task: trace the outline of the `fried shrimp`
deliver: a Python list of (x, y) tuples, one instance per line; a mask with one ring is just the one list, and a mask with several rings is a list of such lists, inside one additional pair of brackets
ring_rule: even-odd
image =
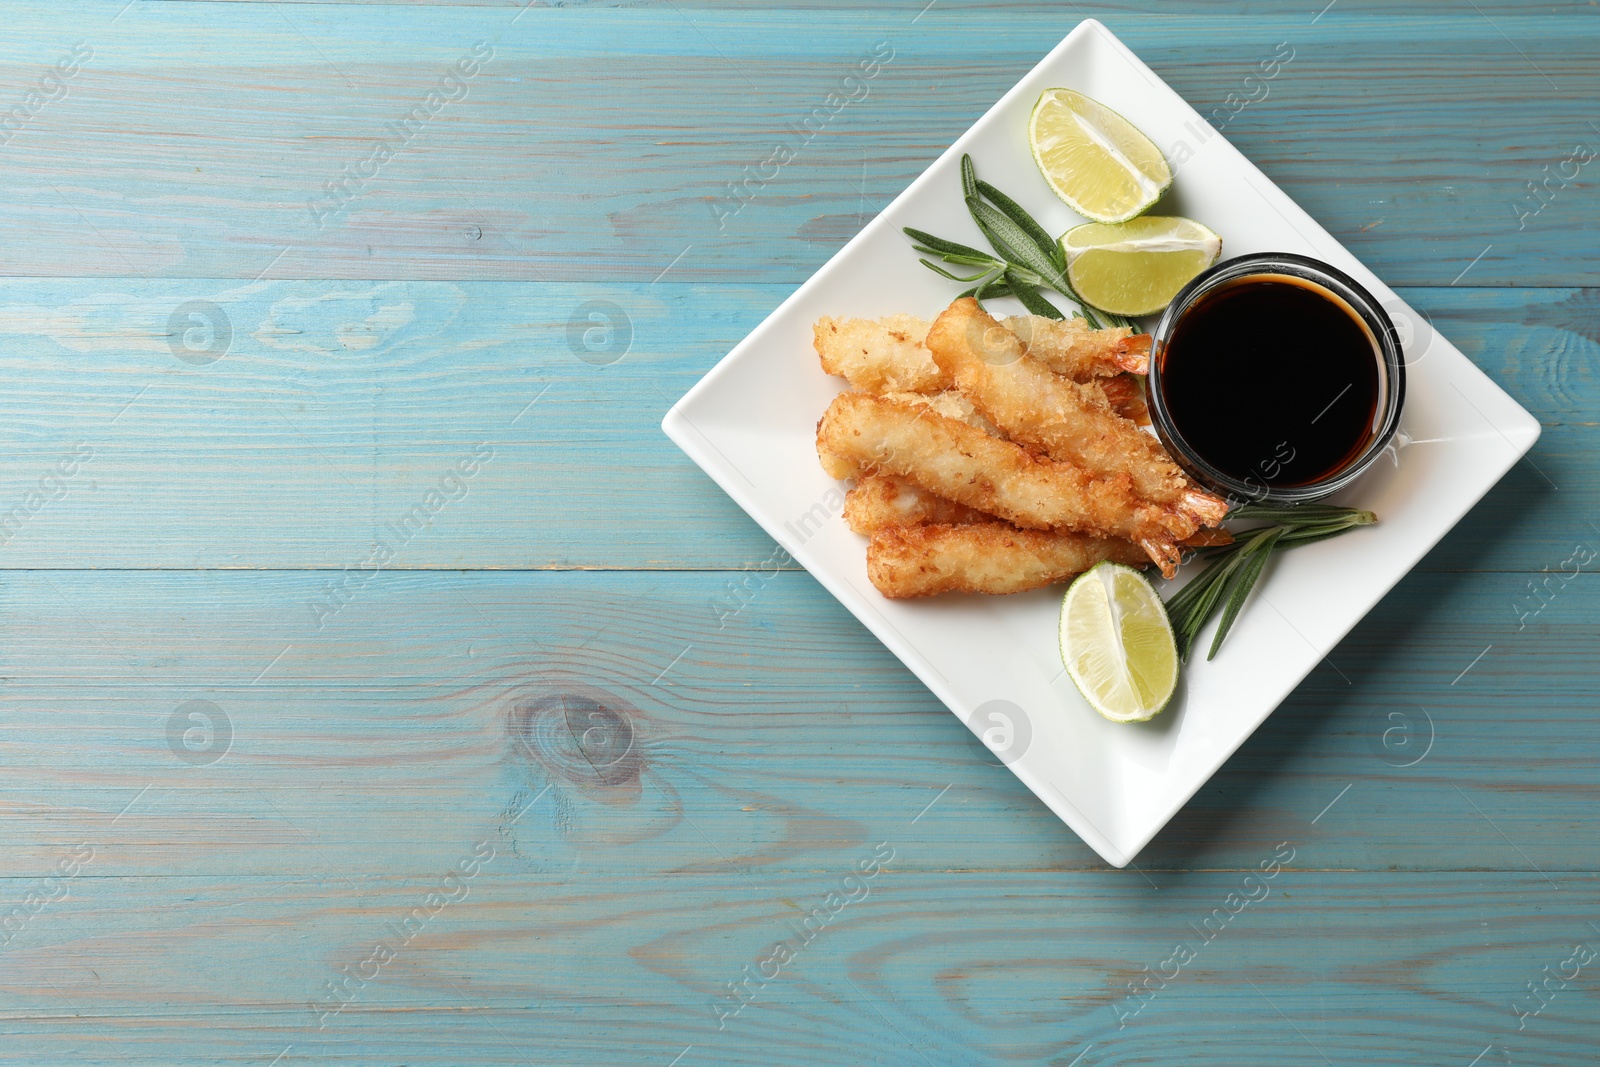
[(824, 372), (846, 378), (855, 388), (872, 393), (907, 392), (935, 392), (949, 387), (949, 382), (933, 361), (923, 342), (929, 325), (926, 321), (909, 315), (893, 315), (878, 320), (821, 318), (813, 326), (814, 345)]
[[(1004, 437), (999, 429), (977, 412), (972, 402), (954, 389), (931, 393), (887, 393), (882, 395), (887, 399), (929, 410), (946, 417), (958, 420), (998, 438)], [(856, 464), (840, 457), (819, 450), (819, 458), (825, 471), (832, 477), (842, 480), (858, 475)]]
[(1113, 411), (1140, 426), (1147, 426), (1151, 421), (1145, 397), (1137, 376), (1125, 373), (1111, 377), (1097, 379), (1096, 383), (1104, 394)]
[[(893, 393), (936, 393), (954, 387), (948, 375), (937, 364), (924, 344), (930, 323), (910, 315), (892, 315), (877, 320), (821, 318), (813, 326), (813, 344), (825, 372), (845, 378), (855, 389), (881, 395)], [(1057, 321), (1035, 316), (1007, 318), (1005, 325), (1030, 345), (1031, 352), (1054, 371), (1079, 382), (1101, 381), (1122, 396), (1127, 386), (1110, 387), (1111, 380), (1124, 373), (1144, 374), (1148, 364), (1149, 337), (1131, 336), (1127, 328), (1092, 330), (1080, 319)]]
[(1126, 327), (1093, 329), (1081, 318), (1056, 320), (1031, 315), (1006, 318), (1003, 325), (1023, 341), (1033, 356), (1058, 374), (1081, 381), (1127, 372), (1142, 375), (1147, 374), (1151, 340), (1148, 335), (1135, 335)]
[(845, 497), (844, 518), (851, 531), (867, 536), (888, 527), (930, 524), (963, 524), (995, 521), (993, 516), (928, 492), (911, 483), (889, 475), (866, 474)]
[(883, 393), (884, 398), (926, 408), (946, 417), (958, 420), (996, 437), (1004, 437), (1000, 429), (981, 414), (970, 399), (952, 387), (941, 392), (929, 393)]
[(935, 361), (983, 414), (1013, 440), (1103, 479), (1126, 478), (1139, 498), (1170, 513), (1169, 530), (1180, 540), (1202, 526), (1216, 525), (1228, 512), (1227, 502), (1198, 490), (1169, 458), (1156, 439), (1113, 411), (1102, 389), (1067, 380), (1036, 359), (1017, 336), (986, 313), (974, 299), (957, 299), (933, 324), (926, 340)]
[[(955, 525), (996, 522), (996, 517), (939, 496), (902, 479), (882, 474), (864, 474), (845, 498), (844, 517), (851, 531), (867, 536), (887, 527), (933, 524)], [(1210, 547), (1229, 544), (1234, 539), (1224, 527), (1201, 529), (1177, 543), (1184, 548)]]
[(1001, 521), (960, 525), (938, 524), (884, 528), (873, 535), (867, 550), (867, 572), (874, 586), (887, 598), (921, 597), (950, 592), (1001, 594), (1021, 592), (1061, 582), (1105, 560), (1134, 565), (1148, 563), (1142, 550), (1125, 541), (1064, 532), (1022, 530)]
[(820, 455), (837, 457), (861, 469), (897, 476), (935, 494), (1030, 529), (1064, 528), (1101, 537), (1122, 537), (1139, 545), (1170, 576), (1177, 567), (1179, 551), (1175, 541), (1193, 530), (1175, 533), (1171, 515), (1138, 499), (1127, 475), (1097, 479), (1073, 464), (1032, 455), (1022, 447), (926, 409), (861, 393), (844, 393), (836, 397), (818, 425), (817, 446)]

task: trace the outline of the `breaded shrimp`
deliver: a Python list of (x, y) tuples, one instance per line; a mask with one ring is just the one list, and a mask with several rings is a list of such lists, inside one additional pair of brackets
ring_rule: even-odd
[[(957, 525), (1000, 521), (996, 517), (936, 495), (902, 479), (880, 474), (864, 474), (846, 496), (844, 518), (853, 532), (867, 536), (887, 527), (935, 524)], [(1234, 539), (1225, 527), (1201, 529), (1178, 543), (1183, 548), (1209, 547), (1229, 544)]]
[(838, 457), (862, 469), (899, 476), (932, 493), (1031, 529), (1063, 528), (1102, 537), (1122, 537), (1139, 545), (1170, 576), (1178, 566), (1177, 540), (1193, 531), (1174, 523), (1172, 514), (1139, 500), (1125, 474), (1098, 480), (1072, 464), (1032, 455), (1022, 447), (923, 408), (860, 393), (844, 393), (836, 397), (818, 425), (817, 446), (820, 455)]
[(951, 388), (940, 392), (924, 393), (905, 393), (891, 392), (879, 394), (887, 399), (927, 408), (946, 417), (958, 420), (996, 437), (1004, 436), (998, 427), (981, 414), (970, 399), (955, 389)]
[(824, 372), (846, 378), (855, 388), (871, 393), (904, 392), (935, 392), (950, 387), (947, 379), (933, 362), (923, 343), (929, 324), (924, 320), (908, 315), (893, 315), (878, 320), (821, 318), (813, 325), (814, 345)]
[(1157, 440), (1112, 410), (1102, 389), (1064, 379), (1033, 357), (1021, 340), (988, 314), (971, 297), (954, 301), (934, 322), (926, 341), (935, 361), (979, 411), (1017, 443), (1041, 451), (1054, 460), (1070, 463), (1098, 478), (1127, 477), (1139, 499), (1170, 512), (1180, 525), (1170, 526), (1177, 538), (1187, 537), (1200, 527), (1219, 523), (1229, 510), (1226, 502), (1196, 488), (1166, 454)]
[[(998, 438), (1005, 436), (990, 422), (978, 413), (971, 401), (954, 389), (928, 393), (894, 392), (881, 394), (887, 399), (926, 409), (963, 422)], [(844, 459), (818, 451), (823, 468), (830, 476), (842, 480), (856, 476), (859, 472), (855, 465)]]
[[(813, 326), (814, 347), (825, 372), (843, 377), (857, 390), (878, 394), (910, 392), (933, 393), (953, 387), (949, 377), (939, 368), (924, 345), (930, 323), (911, 315), (892, 315), (877, 320), (821, 318)], [(1033, 316), (1021, 316), (1006, 320), (1008, 327), (1025, 339), (1035, 338), (1036, 356), (1053, 370), (1079, 381), (1108, 379), (1125, 372), (1143, 374), (1147, 368), (1149, 337), (1131, 336), (1125, 327), (1093, 331), (1080, 319), (1059, 321)]]
[(1107, 559), (1137, 567), (1148, 562), (1142, 550), (1125, 541), (1064, 532), (1021, 530), (1003, 521), (960, 525), (936, 524), (882, 529), (873, 535), (867, 550), (868, 578), (884, 596), (894, 598), (920, 597), (950, 592), (1004, 594), (1027, 591), (1066, 580)]
[(1113, 411), (1140, 426), (1148, 426), (1151, 421), (1145, 397), (1140, 383), (1142, 379), (1135, 375), (1124, 373), (1116, 376), (1096, 379), (1094, 383), (1101, 389)]
[(930, 524), (961, 524), (996, 521), (993, 516), (928, 492), (905, 480), (882, 474), (865, 474), (845, 497), (844, 517), (851, 530), (861, 535), (870, 535), (879, 530), (891, 527)]
[(1092, 329), (1083, 318), (1056, 320), (1031, 315), (1006, 318), (1003, 324), (1026, 345), (1033, 356), (1058, 374), (1080, 381), (1127, 372), (1142, 375), (1147, 373), (1151, 340), (1148, 335), (1135, 335), (1126, 327)]

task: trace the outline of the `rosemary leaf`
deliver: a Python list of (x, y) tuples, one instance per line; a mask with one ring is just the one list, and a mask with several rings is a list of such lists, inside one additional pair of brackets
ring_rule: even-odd
[(1065, 267), (1058, 244), (1018, 203), (992, 185), (982, 180), (976, 180), (976, 190), (1025, 232), (1037, 247), (1061, 269)]
[(1017, 272), (1013, 270), (1006, 270), (1004, 275), (1010, 294), (1015, 296), (1032, 314), (1047, 318), (1059, 320), (1064, 317), (1061, 311), (1042, 296), (1037, 288), (1018, 277)]
[(987, 281), (979, 283), (972, 291), (973, 297), (981, 303), (984, 299), (1001, 295), (1000, 288), (1004, 287), (1006, 293), (1009, 294), (1009, 285), (1005, 284), (1004, 273), (1000, 272), (994, 275)]
[(1221, 576), (1222, 568), (1211, 566), (1191, 580), (1167, 602), (1167, 608), (1175, 626), (1179, 624), (1180, 617), (1186, 617), (1193, 605)]
[(1265, 532), (1252, 539), (1252, 543), (1239, 555), (1245, 560), (1231, 584), (1228, 599), (1207, 657), (1208, 661), (1214, 658), (1261, 575), (1273, 549), (1283, 533), (1282, 528), (1270, 528)]
[(1339, 535), (1365, 523), (1336, 525), (1313, 527), (1287, 531), (1279, 540), (1280, 547), (1290, 547), (1313, 543)]
[(994, 261), (993, 256), (966, 245), (936, 237), (923, 231), (909, 227), (904, 227), (903, 232), (914, 241), (942, 255), (954, 254)]
[(1214, 613), (1235, 572), (1245, 558), (1242, 553), (1233, 553), (1211, 566), (1202, 578), (1211, 578), (1203, 585), (1201, 594), (1194, 601), (1181, 625), (1182, 641), (1179, 648), (1180, 656), (1186, 659), (1199, 633)]
[[(1021, 232), (994, 208), (975, 197), (967, 199), (966, 203), (975, 223), (1000, 256), (1009, 263), (1021, 265), (1025, 263), (1032, 270), (1037, 264), (1038, 256), (1029, 257), (1035, 262), (1027, 263), (1024, 258), (1026, 252), (1018, 252), (1012, 242), (1020, 243), (1025, 250), (1029, 243)], [(1002, 235), (993, 224), (997, 220), (1009, 231), (1008, 235)]]
[(1373, 512), (1334, 505), (1312, 504), (1287, 507), (1247, 504), (1235, 507), (1227, 517), (1242, 520), (1268, 520), (1271, 524), (1240, 532), (1232, 544), (1201, 549), (1208, 566), (1166, 602), (1180, 658), (1186, 660), (1200, 632), (1221, 606), (1223, 614), (1207, 658), (1214, 658), (1265, 569), (1266, 563), (1274, 551), (1327, 539), (1377, 521)]
[(1035, 246), (1025, 231), (995, 207), (977, 198), (968, 198), (967, 205), (974, 219), (1002, 257), (1039, 275), (1044, 284), (1079, 304), (1092, 327), (1101, 328), (1102, 323), (1092, 308), (1079, 297), (1053, 259)]
[(1256, 504), (1243, 504), (1233, 509), (1228, 515), (1228, 519), (1261, 520), (1292, 526), (1298, 526), (1337, 521), (1350, 521), (1357, 524), (1370, 524), (1376, 522), (1376, 517), (1373, 513), (1336, 505), (1320, 504), (1306, 504), (1287, 506), (1280, 506)]
[(1169, 616), (1173, 624), (1181, 658), (1186, 658), (1195, 638), (1213, 612), (1231, 576), (1238, 566), (1241, 557), (1235, 552), (1219, 559), (1193, 580), (1169, 602)]
[(972, 282), (985, 278), (994, 273), (992, 269), (984, 270), (969, 276), (964, 277), (958, 276), (925, 259), (919, 259), (920, 263), (944, 277), (951, 280), (965, 283)]
[[(981, 286), (975, 285), (969, 290), (963, 290), (956, 294), (958, 299), (965, 295), (983, 302), (987, 299), (999, 299), (1003, 296), (1011, 296), (1011, 285), (1005, 279), (1005, 275), (1001, 274), (991, 278)], [(985, 293), (978, 297), (979, 287)]]
[(1001, 262), (990, 256), (969, 256), (952, 253), (944, 253), (937, 250), (918, 245), (913, 245), (914, 250), (924, 255), (937, 256), (946, 262), (962, 265), (983, 266), (992, 269), (1002, 266)]
[[(998, 298), (1011, 295), (1009, 284), (1005, 283), (1003, 273), (992, 273), (983, 281), (959, 293), (958, 297), (973, 297), (980, 300), (987, 298)], [(980, 296), (979, 289), (983, 291)]]
[[(939, 238), (915, 228), (903, 227), (903, 232), (914, 241), (917, 253), (936, 256), (949, 263), (990, 268), (1009, 277), (1009, 282), (998, 275), (960, 294), (983, 300), (986, 296), (1017, 295), (1034, 314), (1044, 315), (1043, 307), (1050, 303), (1037, 290), (1050, 289), (1072, 300), (1077, 306), (1071, 316), (1084, 318), (1091, 327), (1122, 326), (1138, 332), (1139, 327), (1126, 317), (1097, 310), (1080, 299), (1067, 276), (1064, 253), (1050, 235), (1021, 205), (992, 185), (977, 178), (971, 156), (963, 154), (960, 171), (964, 198), (974, 222), (1000, 258), (995, 258), (967, 245)], [(1017, 284), (1034, 291), (1030, 297), (1021, 297)], [(1051, 305), (1053, 318), (1062, 318), (1062, 312)]]

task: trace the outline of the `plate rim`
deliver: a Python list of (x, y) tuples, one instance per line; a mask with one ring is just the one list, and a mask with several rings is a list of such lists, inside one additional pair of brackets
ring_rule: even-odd
[[(1230, 166), (1241, 166), (1264, 199), (1281, 198), (1302, 215), (1322, 240), (1301, 236), (1314, 246), (1327, 242), (1356, 258), (1097, 19), (1085, 18), (1075, 26), (928, 165), (870, 221), (758, 323), (666, 411), (661, 424), (663, 432), (764, 531), (885, 646), (963, 725), (976, 732), (956, 709), (961, 703), (940, 671), (875, 606), (826, 569), (806, 567), (782, 530), (772, 528), (734, 477), (723, 477), (723, 466), (748, 483), (748, 476), (695, 424), (686, 409), (721, 380), (752, 337), (793, 304), (801, 301), (839, 266), (857, 244), (871, 240), (888, 225), (892, 206), (917, 194), (946, 160), (960, 155), (965, 145), (1018, 95), (1033, 76), (1084, 37), (1092, 37), (1116, 51), (1131, 67), (1185, 110), (1186, 117), (1203, 124), (1230, 154)], [(1326, 643), (1307, 641), (1320, 656), (1276, 694), (1261, 701), (1262, 709), (1235, 738), (1225, 741), (1190, 786), (1179, 788), (1159, 818), (1120, 845), (1103, 832), (1052, 782), (1018, 761), (1007, 767), (1040, 801), (1113, 867), (1125, 868), (1176, 816), (1298, 687), (1322, 659), (1360, 623), (1535, 445), (1544, 427), (1458, 348), (1439, 335), (1461, 357), (1461, 361), (1507, 400), (1521, 418), (1520, 426), (1504, 426), (1487, 419), (1514, 452), (1471, 494), (1461, 504), (1438, 536), (1405, 545), (1398, 577), (1364, 602)], [(1300, 231), (1295, 221), (1283, 216), (1290, 228)], [(1379, 285), (1399, 299), (1380, 279)]]

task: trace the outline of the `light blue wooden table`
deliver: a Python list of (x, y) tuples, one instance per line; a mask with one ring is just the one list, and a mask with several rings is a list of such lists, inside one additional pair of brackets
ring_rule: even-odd
[[(0, 40), (0, 308), (0, 1035), (0, 1064), (1109, 1065), (1117, 1064), (1590, 1065), (1600, 1036), (1600, 726), (1596, 722), (1600, 518), (1598, 164), (1570, 162), (1600, 148), (1600, 8), (1579, 2), (1029, 4), (999, 0), (753, 7), (708, 0), (559, 5), (15, 2)], [(805, 573), (770, 568), (774, 545), (659, 434), (662, 412), (1086, 15), (1098, 16), (1205, 114), (1285, 41), (1295, 57), (1226, 127), (1231, 139), (1543, 422), (1533, 454), (1336, 650), (1128, 871), (1108, 870)], [(870, 88), (722, 228), (711, 206), (878, 41), (894, 54)]]

